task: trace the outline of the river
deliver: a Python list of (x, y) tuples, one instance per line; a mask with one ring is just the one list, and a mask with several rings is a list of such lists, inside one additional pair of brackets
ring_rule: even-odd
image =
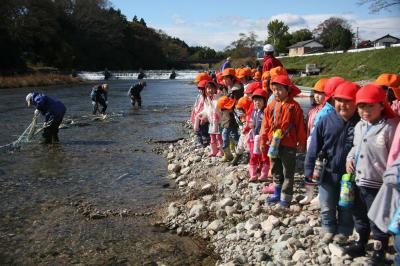
[[(124, 79), (109, 80), (109, 106), (107, 111), (110, 115), (105, 120), (95, 119), (91, 116), (90, 84), (67, 87), (48, 87), (39, 90), (62, 100), (67, 107), (65, 122), (60, 130), (60, 144), (46, 146), (38, 143), (40, 138), (11, 153), (0, 153), (0, 264), (34, 265), (69, 264), (155, 265), (159, 264), (178, 265), (215, 265), (215, 257), (205, 247), (205, 243), (194, 238), (178, 236), (154, 225), (155, 216), (151, 213), (175, 193), (174, 184), (167, 179), (167, 165), (163, 157), (152, 152), (156, 140), (174, 140), (185, 136), (180, 124), (189, 118), (190, 110), (197, 92), (188, 79), (167, 80), (146, 80), (147, 86), (142, 93), (143, 108), (139, 110), (133, 109), (126, 94), (133, 81)], [(14, 141), (30, 123), (34, 111), (25, 106), (25, 95), (33, 89), (0, 89), (1, 104), (0, 109), (0, 146)], [(303, 107), (307, 106), (307, 100), (302, 98)]]

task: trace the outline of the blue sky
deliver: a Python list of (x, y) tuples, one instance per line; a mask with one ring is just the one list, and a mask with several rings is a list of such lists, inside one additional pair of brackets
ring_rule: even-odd
[(354, 31), (358, 26), (360, 38), (373, 40), (388, 34), (400, 38), (400, 5), (395, 6), (392, 11), (383, 10), (378, 14), (371, 14), (367, 5), (358, 5), (356, 0), (336, 0), (332, 1), (316, 0), (305, 0), (301, 1), (289, 0), (284, 1), (256, 0), (249, 1), (225, 0), (202, 0), (198, 1), (188, 0), (184, 1), (170, 0), (135, 1), (125, 0), (110, 0), (113, 6), (118, 9), (130, 20), (136, 15), (145, 20), (148, 26), (165, 31), (169, 35), (182, 39), (190, 45), (208, 46), (220, 51), (237, 38), (239, 33), (255, 32), (261, 41), (267, 38), (267, 23), (275, 18), (284, 21), (289, 27), (289, 32), (304, 28), (312, 30), (320, 23), (332, 16), (341, 17), (349, 21)]

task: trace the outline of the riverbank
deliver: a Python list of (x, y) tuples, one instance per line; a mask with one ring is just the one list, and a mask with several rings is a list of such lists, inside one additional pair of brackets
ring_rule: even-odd
[(38, 73), (36, 74), (23, 75), (15, 76), (0, 76), (0, 89), (7, 88), (30, 87), (40, 86), (61, 85), (65, 85), (80, 84), (85, 82), (77, 77), (73, 77), (69, 75), (55, 74), (46, 74)]
[[(209, 157), (207, 148), (196, 148), (190, 125), (186, 124), (187, 138), (179, 141), (174, 145), (164, 145), (161, 151), (168, 161), (169, 178), (175, 181), (178, 191), (175, 201), (165, 206), (163, 222), (170, 230), (174, 231), (179, 235), (197, 235), (209, 241), (209, 245), (221, 258), (217, 264), (234, 265), (240, 264), (257, 265), (359, 265), (367, 262), (367, 257), (362, 257), (353, 260), (343, 254), (342, 243), (332, 243), (328, 245), (320, 242), (323, 234), (318, 205), (303, 206), (298, 203), (303, 197), (304, 191), (302, 170), (304, 155), (298, 155), (295, 179), (294, 196), (289, 210), (283, 210), (265, 204), (266, 195), (260, 192), (264, 184), (260, 183), (249, 183), (247, 165), (243, 163), (236, 166), (231, 166), (227, 163), (222, 163), (219, 158)], [(390, 253), (386, 258), (393, 260), (393, 248)], [(372, 252), (372, 241), (367, 248)], [(349, 240), (355, 240), (353, 235)]]

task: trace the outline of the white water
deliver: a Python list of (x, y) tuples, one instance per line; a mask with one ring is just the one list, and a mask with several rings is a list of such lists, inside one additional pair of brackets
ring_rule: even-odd
[[(155, 80), (168, 79), (171, 73), (171, 70), (149, 70), (144, 72), (146, 76), (144, 79), (151, 79)], [(139, 72), (135, 71), (109, 71), (112, 75), (110, 79), (131, 80), (137, 79)], [(175, 70), (176, 75), (175, 79), (186, 80), (194, 80), (196, 76), (200, 71), (196, 70)], [(104, 71), (92, 72), (83, 71), (78, 73), (79, 77), (85, 80), (104, 80)]]

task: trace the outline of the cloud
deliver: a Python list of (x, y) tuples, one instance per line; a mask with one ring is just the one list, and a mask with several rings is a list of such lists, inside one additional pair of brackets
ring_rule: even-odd
[(312, 31), (318, 24), (331, 17), (340, 17), (346, 19), (350, 24), (354, 33), (359, 27), (359, 35), (361, 39), (367, 39), (374, 40), (387, 34), (390, 34), (400, 38), (400, 27), (394, 27), (400, 24), (400, 17), (370, 18), (360, 18), (348, 11), (347, 13), (337, 14), (332, 13), (328, 14), (313, 14), (303, 15), (287, 13), (278, 14), (267, 18), (247, 18), (239, 16), (225, 16), (215, 17), (205, 21), (190, 21), (179, 15), (173, 15), (171, 18), (172, 24), (160, 26), (154, 25), (153, 27), (161, 29), (171, 36), (177, 37), (183, 40), (190, 45), (208, 46), (217, 50), (222, 50), (232, 42), (238, 39), (239, 33), (247, 33), (251, 31), (258, 35), (260, 41), (267, 39), (267, 26), (270, 21), (276, 19), (283, 21), (289, 28), (289, 32), (293, 32), (302, 28), (306, 28)]

